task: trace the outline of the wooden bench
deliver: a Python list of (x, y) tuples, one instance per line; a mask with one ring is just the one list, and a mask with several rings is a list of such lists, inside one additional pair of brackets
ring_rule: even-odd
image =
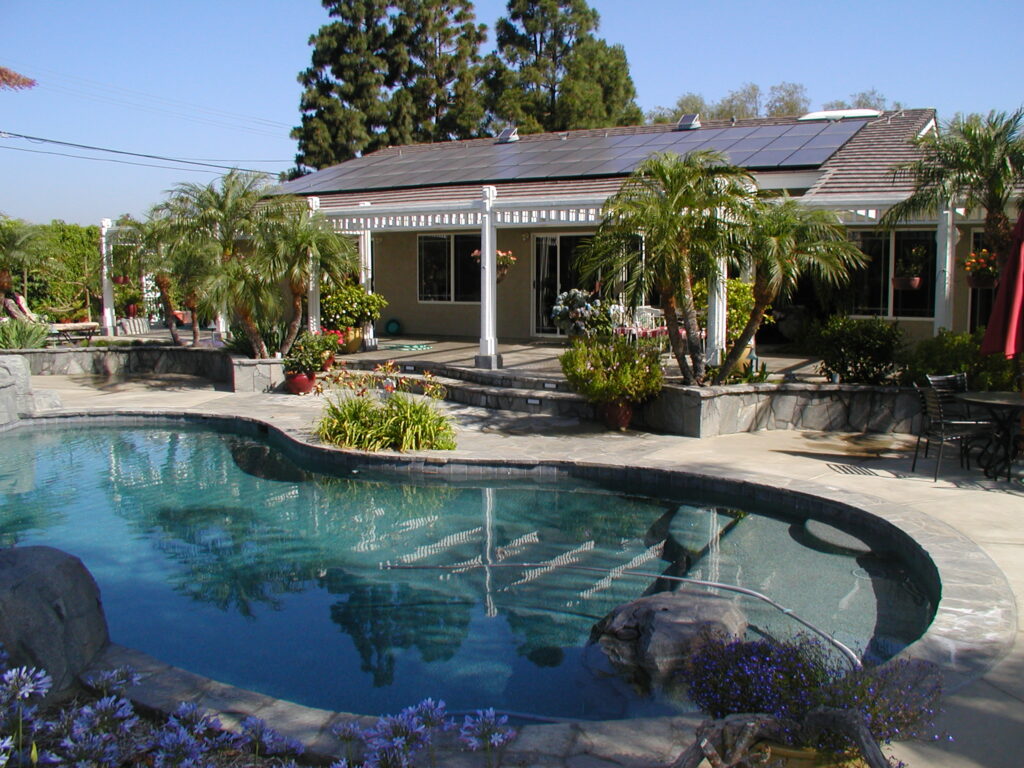
[(100, 328), (99, 323), (93, 322), (79, 322), (75, 323), (58, 323), (50, 324), (49, 329), (51, 336), (55, 336), (59, 340), (69, 344), (74, 344), (76, 341), (85, 340), (88, 347), (93, 336), (97, 334)]

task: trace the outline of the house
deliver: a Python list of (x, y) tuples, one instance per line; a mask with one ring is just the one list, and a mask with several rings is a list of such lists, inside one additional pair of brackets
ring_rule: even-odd
[[(802, 117), (700, 122), (699, 116), (687, 116), (680, 123), (582, 130), (518, 136), (513, 128), (493, 138), (387, 148), (283, 184), (279, 191), (310, 197), (338, 230), (358, 236), (365, 283), (388, 298), (389, 309), (380, 327), (395, 319), (406, 333), (421, 335), (480, 335), (479, 367), (500, 367), (496, 340), (557, 337), (549, 312), (558, 294), (576, 285), (572, 262), (573, 251), (599, 225), (602, 203), (644, 159), (653, 153), (715, 149), (752, 172), (760, 189), (784, 191), (809, 205), (838, 211), (850, 234), (873, 259), (849, 287), (852, 313), (899, 321), (912, 339), (929, 336), (942, 327), (964, 331), (986, 316), (992, 291), (967, 288), (964, 273), (954, 268), (979, 240), (981, 214), (951, 209), (884, 233), (875, 227), (885, 209), (910, 194), (911, 181), (893, 176), (893, 165), (918, 157), (913, 140), (937, 128), (934, 109), (864, 110), (812, 113)], [(495, 276), (494, 250), (512, 251), (518, 261), (499, 284)], [(909, 261), (919, 261), (917, 288), (894, 286), (892, 277), (902, 275)]]

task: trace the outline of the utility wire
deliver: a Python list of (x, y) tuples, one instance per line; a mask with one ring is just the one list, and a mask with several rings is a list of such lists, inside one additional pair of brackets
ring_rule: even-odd
[(259, 170), (202, 162), (151, 154), (125, 151), (44, 138), (26, 135), (0, 130), (0, 138), (7, 137), (19, 138), (34, 142), (53, 144), (92, 151), (97, 151), (184, 164), (195, 165), (224, 170), (238, 170), (253, 173), (266, 173)]
[(193, 172), (217, 174), (219, 171), (212, 169), (183, 167), (153, 164), (114, 159), (114, 158), (93, 157), (43, 150), (35, 150), (24, 148), (12, 147), (0, 145), (0, 149), (80, 159), (121, 164), (144, 167), (167, 169), (185, 172)]

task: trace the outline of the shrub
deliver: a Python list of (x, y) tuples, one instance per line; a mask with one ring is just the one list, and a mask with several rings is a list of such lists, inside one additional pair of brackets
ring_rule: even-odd
[(842, 382), (875, 385), (890, 383), (896, 374), (903, 347), (903, 330), (878, 318), (864, 319), (855, 319), (843, 316), (833, 316), (823, 325), (812, 329), (810, 341), (813, 352), (821, 357), (820, 372), (827, 377), (838, 375)]
[(590, 338), (575, 339), (570, 348), (559, 359), (563, 373), (572, 389), (594, 404), (621, 403), (638, 403), (658, 394), (663, 386), (663, 374), (660, 362), (660, 353), (656, 347), (635, 344), (625, 337), (615, 337), (609, 340)]
[(46, 344), (49, 334), (49, 328), (44, 324), (14, 319), (7, 319), (0, 322), (0, 349), (28, 349), (43, 348)]
[[(752, 283), (747, 282), (738, 278), (729, 278), (725, 281), (726, 291), (726, 347), (731, 347), (740, 335), (749, 320), (755, 305)], [(694, 286), (694, 298), (695, 304), (706, 317), (708, 302), (706, 281), (697, 281)], [(761, 324), (767, 324), (775, 322), (767, 311)]]
[(623, 311), (619, 305), (604, 303), (599, 299), (594, 298), (590, 292), (578, 289), (573, 289), (559, 295), (552, 310), (551, 317), (557, 328), (573, 336), (598, 336), (605, 337), (611, 335), (615, 322), (614, 315)]
[(368, 293), (361, 285), (347, 284), (325, 292), (321, 298), (321, 321), (324, 327), (335, 330), (362, 325), (377, 320), (388, 303), (382, 295)]
[(979, 329), (972, 333), (955, 333), (942, 328), (935, 337), (920, 341), (905, 354), (904, 369), (899, 376), (902, 384), (923, 383), (926, 374), (939, 374), (966, 373), (970, 388), (976, 390), (1009, 390), (1013, 388), (1014, 376), (1013, 360), (997, 355), (981, 355), (980, 348), (985, 329)]
[(316, 434), (324, 442), (360, 450), (374, 451), (392, 449), (401, 451), (416, 450), (454, 450), (456, 446), (454, 432), (449, 418), (436, 410), (429, 400), (419, 400), (401, 393), (394, 393), (381, 401), (366, 395), (345, 396), (327, 402), (323, 415), (316, 428)]
[(297, 373), (310, 374), (323, 370), (338, 348), (338, 337), (332, 334), (314, 334), (304, 331), (293, 344), (287, 355), (283, 359), (285, 373)]

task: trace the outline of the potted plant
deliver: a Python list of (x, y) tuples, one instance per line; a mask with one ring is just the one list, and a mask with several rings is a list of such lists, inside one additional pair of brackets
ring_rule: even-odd
[(970, 287), (978, 289), (994, 287), (999, 272), (998, 259), (986, 249), (981, 249), (977, 252), (973, 252), (963, 261), (963, 268), (967, 275), (967, 282)]
[(571, 388), (596, 406), (608, 427), (623, 430), (629, 426), (635, 405), (657, 395), (663, 386), (663, 374), (660, 362), (660, 351), (657, 346), (636, 343), (624, 337), (614, 337), (609, 339), (577, 338), (572, 345), (559, 359), (562, 370)]
[(751, 763), (789, 766), (844, 766), (852, 763), (877, 768), (891, 768), (882, 748), (897, 739), (937, 737), (932, 726), (941, 692), (939, 675), (930, 663), (898, 659), (879, 666), (851, 668), (850, 660), (841, 660), (822, 640), (803, 633), (785, 640), (748, 640), (710, 632), (701, 638), (684, 668), (689, 698), (714, 719), (699, 726), (697, 742), (675, 764), (681, 768), (695, 768), (705, 757), (709, 746), (721, 757), (730, 752), (730, 766), (746, 753)]
[(305, 394), (311, 391), (316, 383), (316, 374), (327, 367), (337, 347), (336, 336), (329, 334), (317, 335), (305, 332), (294, 343), (283, 360), (286, 387), (294, 394)]
[(325, 329), (336, 330), (344, 330), (346, 339), (344, 352), (350, 353), (357, 352), (362, 342), (364, 325), (378, 320), (388, 303), (381, 295), (367, 292), (361, 285), (349, 283), (324, 293), (321, 298), (321, 321)]
[[(504, 251), (497, 249), (495, 250), (496, 260), (496, 282), (499, 283), (507, 276), (509, 270), (517, 261), (517, 257), (514, 256), (511, 250)], [(470, 254), (478, 263), (481, 258), (481, 249), (476, 249)]]
[(926, 272), (929, 258), (929, 252), (927, 247), (923, 245), (915, 245), (908, 250), (898, 254), (894, 264), (892, 283), (895, 290), (918, 290), (922, 284), (922, 275)]

